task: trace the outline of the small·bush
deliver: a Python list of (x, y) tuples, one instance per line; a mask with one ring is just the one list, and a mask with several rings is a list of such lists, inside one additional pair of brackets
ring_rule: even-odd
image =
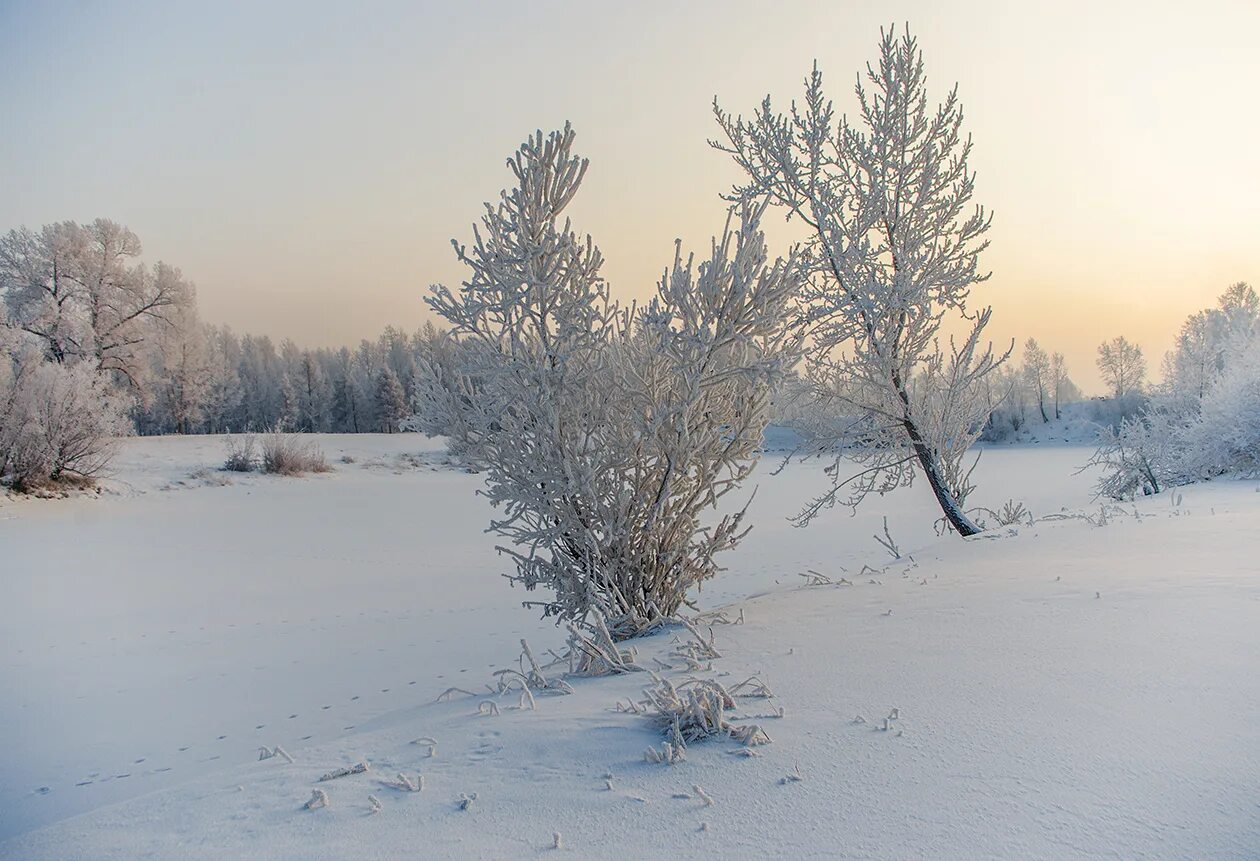
[(298, 435), (285, 432), (281, 427), (277, 427), (264, 436), (261, 447), (262, 453), (261, 466), (263, 473), (291, 476), (301, 475), (310, 472), (320, 473), (332, 471), (323, 452), (312, 440), (304, 440)]
[(89, 487), (114, 454), (116, 437), (128, 433), (127, 402), (105, 376), (86, 363), (71, 366), (26, 356), (11, 363), (0, 356), (0, 458), (0, 481), (19, 491), (30, 492), (55, 486), (68, 490)]
[(238, 438), (228, 435), (227, 440), (227, 456), (223, 467), (225, 471), (240, 472), (251, 472), (258, 468), (259, 464), (256, 438), (254, 434), (246, 434), (242, 437)]

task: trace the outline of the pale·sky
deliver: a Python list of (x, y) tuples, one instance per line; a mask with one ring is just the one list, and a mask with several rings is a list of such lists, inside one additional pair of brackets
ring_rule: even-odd
[(908, 21), (920, 39), (936, 94), (957, 80), (976, 144), (977, 198), (996, 214), (986, 264), (995, 274), (975, 295), (994, 306), (994, 336), (1034, 337), (1067, 355), (1072, 374), (1088, 391), (1099, 387), (1092, 359), (1097, 342), (1121, 332), (1143, 344), (1155, 368), (1181, 320), (1237, 280), (1260, 281), (1260, 1), (1121, 2), (776, 2), (234, 3), (0, 2), (0, 230), (64, 219), (114, 218), (140, 234), (148, 259), (172, 262), (197, 283), (204, 318), (308, 346), (333, 346), (376, 335), (387, 323), (411, 329), (427, 318), (421, 301), (428, 283), (461, 278), (447, 240), (466, 237), (481, 205), (510, 180), (503, 160), (530, 131), (572, 121), (592, 168), (573, 214), (602, 247), (616, 296), (645, 297), (671, 256), (674, 237), (701, 247), (722, 221), (721, 193), (737, 175), (704, 141), (715, 134), (710, 99), (746, 113), (768, 91), (786, 105), (816, 56), (839, 106), (849, 108), (853, 75), (874, 53), (880, 24)]

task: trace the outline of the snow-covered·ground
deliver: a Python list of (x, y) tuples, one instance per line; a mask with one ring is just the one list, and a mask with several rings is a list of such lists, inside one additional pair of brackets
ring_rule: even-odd
[[(295, 480), (216, 473), (223, 441), (200, 437), (128, 440), (101, 499), (0, 500), (0, 690), (0, 857), (8, 859), (515, 857), (558, 852), (578, 857), (1131, 858), (1258, 858), (1260, 843), (1260, 483), (1223, 481), (1100, 511), (1079, 468), (1089, 449), (1047, 446), (986, 449), (977, 472), (979, 504), (1022, 500), (1039, 520), (965, 541), (933, 535), (931, 499), (923, 486), (871, 500), (856, 518), (837, 510), (803, 531), (783, 520), (822, 485), (817, 462), (759, 471), (753, 532), (701, 598), (744, 624), (713, 626), (722, 657), (700, 675), (732, 684), (757, 674), (776, 697), (739, 704), (774, 740), (747, 758), (730, 742), (693, 745), (684, 764), (648, 765), (642, 751), (660, 738), (645, 718), (613, 710), (651, 681), (643, 674), (575, 681), (573, 696), (537, 698), (537, 711), (518, 710), (516, 696), (499, 699), (500, 715), (477, 715), (483, 696), (433, 700), (451, 685), (483, 692), (495, 669), (514, 665), (524, 636), (539, 654), (563, 640), (501, 578), (477, 477), (445, 466), (438, 443), (402, 435), (322, 437), (335, 473)], [(370, 771), (325, 782), (330, 808), (301, 810), (320, 774), (364, 759)], [(641, 659), (667, 661), (676, 629), (638, 643)], [(905, 558), (893, 561), (873, 539), (885, 515)], [(388, 785), (400, 771), (425, 778), (415, 794)], [(257, 759), (259, 746), (280, 744), (294, 758)], [(807, 569), (841, 584), (805, 586)], [(435, 737), (436, 755), (413, 739)], [(1065, 509), (1091, 518), (1053, 519)]]

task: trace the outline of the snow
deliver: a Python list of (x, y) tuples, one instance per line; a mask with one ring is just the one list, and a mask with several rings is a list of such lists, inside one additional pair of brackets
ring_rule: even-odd
[[(970, 541), (934, 536), (935, 503), (925, 485), (870, 499), (855, 517), (837, 509), (802, 531), (784, 520), (827, 482), (816, 462), (793, 463), (773, 477), (774, 454), (758, 469), (753, 531), (701, 597), (745, 624), (714, 626), (720, 657), (704, 676), (730, 685), (756, 673), (777, 698), (739, 701), (746, 714), (786, 713), (758, 720), (774, 741), (746, 759), (732, 742), (695, 743), (677, 766), (646, 764), (642, 751), (662, 739), (645, 718), (612, 710), (651, 682), (644, 674), (573, 681), (573, 696), (538, 695), (534, 712), (503, 696), (498, 716), (478, 715), (480, 697), (433, 701), (451, 685), (484, 692), (494, 669), (515, 665), (523, 636), (540, 655), (563, 639), (501, 578), (477, 477), (446, 465), (438, 443), (410, 435), (320, 437), (334, 473), (297, 479), (198, 472), (222, 461), (221, 438), (128, 439), (101, 498), (0, 501), (0, 598), (7, 613), (0, 634), (1, 737), (0, 858), (186, 858), (505, 857), (557, 850), (585, 857), (824, 855), (855, 857), (1254, 857), (1259, 847), (1260, 675), (1259, 483), (1202, 484), (1110, 510), (1103, 526), (1083, 465), (1089, 448), (1048, 444), (984, 450), (976, 502), (996, 508), (1015, 497), (1040, 518), (1066, 509), (1092, 515), (996, 529)], [(366, 760), (370, 770), (318, 784), (331, 798), (328, 809), (301, 810), (322, 774)], [(641, 660), (667, 659), (677, 628), (639, 643)], [(884, 517), (907, 559), (893, 561), (874, 540)], [(799, 574), (809, 569), (854, 585), (806, 586)], [(424, 776), (423, 792), (390, 788), (398, 773)], [(294, 757), (258, 760), (258, 748), (278, 745)], [(412, 739), (436, 738), (436, 756)]]
[(1016, 445), (1020, 444), (1043, 445), (1068, 445), (1097, 446), (1104, 425), (1100, 424), (1099, 401), (1081, 401), (1061, 405), (1061, 418), (1052, 418), (1044, 423), (1037, 412), (1035, 404), (1028, 410), (1024, 421), (1018, 431), (1007, 431), (1001, 443), (989, 443), (989, 445)]

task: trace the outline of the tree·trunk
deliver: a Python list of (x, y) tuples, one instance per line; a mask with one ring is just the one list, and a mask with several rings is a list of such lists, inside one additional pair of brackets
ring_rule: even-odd
[(913, 451), (919, 462), (946, 519), (962, 538), (977, 534), (983, 530), (969, 518), (951, 492), (940, 472), (938, 458), (924, 439), (910, 413), (910, 400), (899, 372), (893, 371), (891, 380), (905, 411), (902, 422)]
[(912, 450), (918, 459), (929, 484), (945, 517), (953, 528), (963, 537), (974, 535), (982, 531), (967, 515), (953, 496), (940, 473), (936, 457), (924, 440), (912, 420), (906, 419), (903, 423), (911, 443)]

